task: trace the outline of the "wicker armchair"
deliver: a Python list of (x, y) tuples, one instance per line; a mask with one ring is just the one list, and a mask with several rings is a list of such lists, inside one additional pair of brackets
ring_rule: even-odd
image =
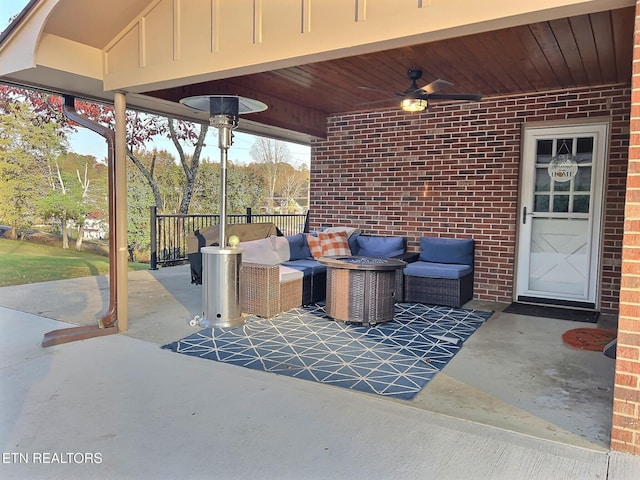
[(243, 263), (241, 271), (240, 282), (242, 312), (268, 318), (283, 312), (302, 305), (302, 275), (299, 271), (278, 265), (271, 265), (248, 263)]
[(473, 298), (474, 239), (465, 239), (422, 237), (420, 241), (421, 251), (418, 261), (409, 264), (404, 271), (404, 289), (405, 301), (455, 307), (460, 307), (465, 303)]

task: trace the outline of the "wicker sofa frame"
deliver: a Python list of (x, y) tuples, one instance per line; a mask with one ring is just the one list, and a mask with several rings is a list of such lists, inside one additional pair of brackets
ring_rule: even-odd
[(437, 305), (449, 306), (458, 308), (473, 298), (473, 273), (459, 279), (450, 279), (422, 277), (406, 275), (404, 284), (405, 292), (405, 302), (412, 302)]
[(302, 293), (303, 289), (302, 278), (284, 282), (280, 282), (280, 273), (278, 265), (267, 265), (247, 263), (243, 263), (241, 271), (241, 303), (243, 312), (263, 317), (272, 317), (279, 313), (302, 305)]

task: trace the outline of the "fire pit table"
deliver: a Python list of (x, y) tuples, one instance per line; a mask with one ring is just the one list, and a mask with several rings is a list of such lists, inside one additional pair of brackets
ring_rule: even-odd
[(335, 320), (371, 326), (392, 320), (394, 316), (394, 306), (400, 293), (397, 289), (396, 275), (398, 270), (404, 269), (406, 262), (397, 259), (393, 259), (353, 256), (345, 257), (322, 257), (317, 260), (327, 266), (327, 284), (326, 313)]

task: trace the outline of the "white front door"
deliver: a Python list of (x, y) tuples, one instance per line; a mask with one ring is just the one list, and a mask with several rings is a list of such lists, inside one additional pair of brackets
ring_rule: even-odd
[(606, 150), (608, 139), (608, 123), (598, 123), (556, 127), (525, 127), (521, 179), (516, 288), (516, 301), (592, 308), (597, 308), (602, 208)]

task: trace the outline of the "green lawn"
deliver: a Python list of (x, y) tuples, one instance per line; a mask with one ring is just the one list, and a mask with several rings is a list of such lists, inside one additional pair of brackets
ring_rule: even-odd
[[(0, 287), (41, 282), (55, 280), (90, 276), (105, 275), (109, 274), (109, 263), (107, 257), (86, 252), (79, 252), (72, 248), (68, 250), (29, 242), (4, 239), (0, 239)], [(149, 269), (149, 265), (140, 263), (129, 263), (129, 270)]]

